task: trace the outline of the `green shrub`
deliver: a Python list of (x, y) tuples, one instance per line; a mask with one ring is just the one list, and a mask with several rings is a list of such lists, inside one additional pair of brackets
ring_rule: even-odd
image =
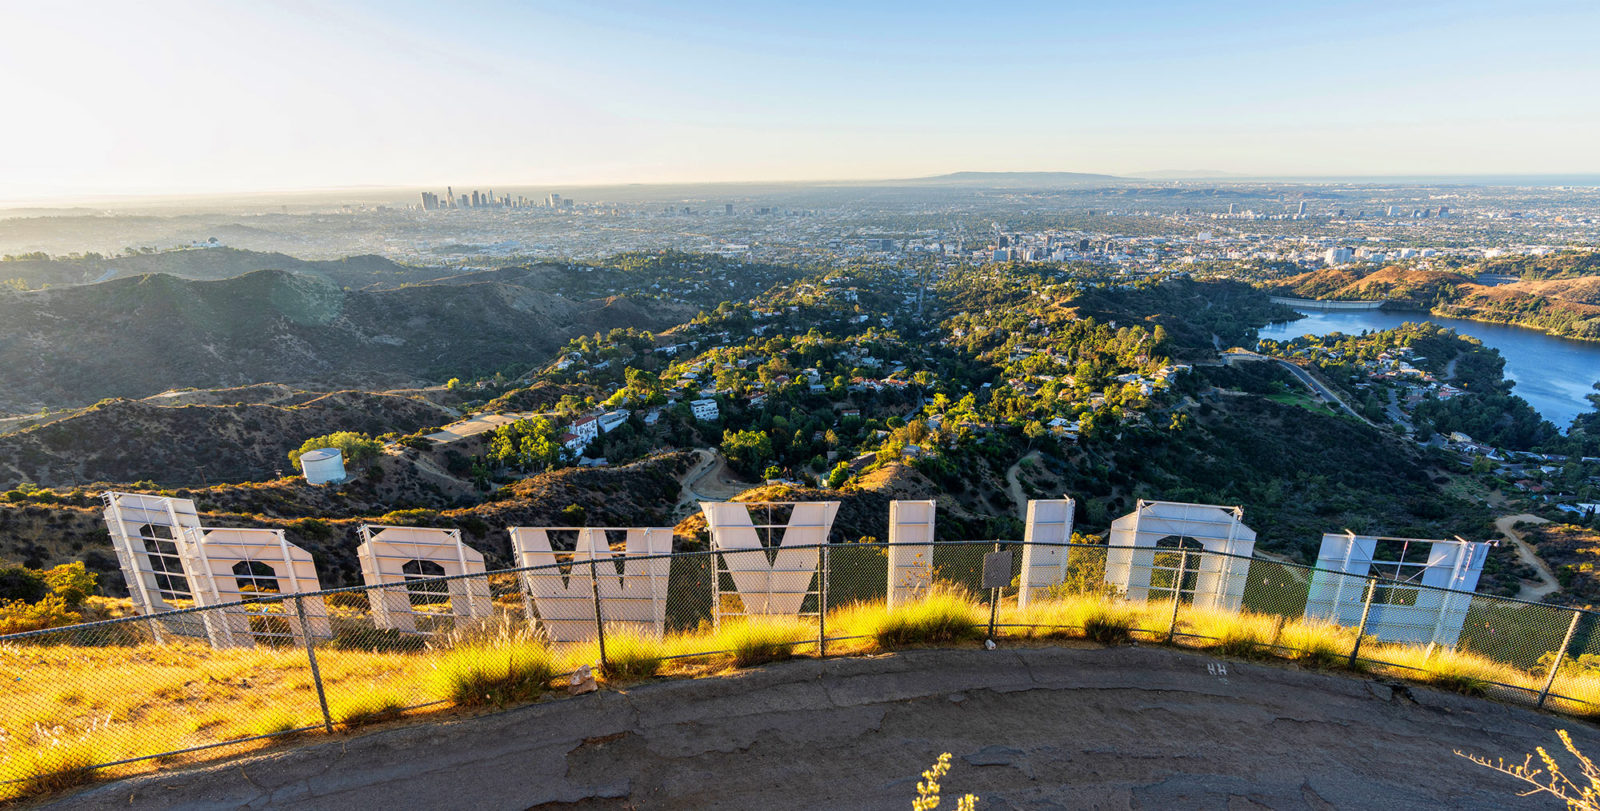
[(383, 450), (382, 444), (365, 434), (345, 431), (309, 438), (287, 456), (297, 471), (301, 470), (300, 456), (310, 451), (323, 448), (334, 448), (340, 451), (347, 468), (360, 466), (376, 460)]
[(615, 680), (649, 678), (659, 672), (663, 663), (663, 649), (660, 640), (630, 628), (609, 626), (606, 630), (606, 659), (601, 669), (604, 678)]
[(33, 603), (18, 601), (0, 602), (0, 635), (5, 635), (67, 626), (82, 623), (82, 616), (70, 608), (62, 597), (53, 594)]
[(1135, 617), (1129, 612), (1110, 606), (1096, 606), (1087, 612), (1083, 621), (1085, 636), (1091, 640), (1106, 645), (1121, 644), (1131, 640)]
[(42, 576), (53, 594), (60, 596), (67, 605), (75, 608), (96, 592), (98, 576), (88, 571), (83, 561), (76, 561), (59, 565), (43, 572)]
[(421, 508), (411, 508), (392, 511), (378, 518), (376, 523), (392, 525), (413, 526), (430, 526), (438, 517), (440, 513), (436, 510)]

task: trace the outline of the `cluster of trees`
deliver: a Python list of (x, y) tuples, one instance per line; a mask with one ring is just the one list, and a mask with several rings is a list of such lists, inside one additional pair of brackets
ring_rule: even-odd
[(509, 468), (525, 472), (537, 472), (553, 468), (562, 461), (564, 450), (560, 440), (563, 432), (545, 417), (536, 416), (520, 420), (493, 430), (488, 445), (487, 460), (495, 466)]
[(88, 571), (83, 561), (75, 561), (42, 571), (22, 566), (0, 566), (0, 635), (71, 625), (83, 621), (79, 609), (87, 598), (97, 592), (97, 575)]
[(298, 471), (303, 469), (299, 457), (310, 451), (323, 448), (332, 448), (340, 451), (347, 468), (365, 465), (375, 461), (382, 452), (383, 444), (366, 433), (344, 431), (328, 434), (307, 439), (296, 449), (289, 452), (288, 457), (294, 467)]

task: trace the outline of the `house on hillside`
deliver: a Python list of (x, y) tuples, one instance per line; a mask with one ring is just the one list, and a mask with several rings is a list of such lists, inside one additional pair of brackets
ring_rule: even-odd
[(695, 400), (690, 403), (694, 418), (698, 421), (716, 421), (720, 415), (718, 404), (715, 399), (704, 398)]

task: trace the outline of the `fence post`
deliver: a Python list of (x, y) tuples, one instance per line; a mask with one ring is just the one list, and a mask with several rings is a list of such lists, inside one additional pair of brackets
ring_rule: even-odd
[[(992, 587), (990, 597), (990, 615), (988, 627), (987, 639), (992, 641), (995, 637), (995, 629), (997, 617), (997, 606), (1000, 589)], [(1000, 544), (997, 540), (994, 544), (994, 553), (1000, 552)]]
[(1548, 675), (1538, 700), (1537, 706), (1542, 708), (1545, 704), (1565, 655), (1574, 635), (1582, 613), (1574, 609), (1572, 618), (1561, 645), (1552, 661)]
[(819, 659), (826, 657), (826, 614), (827, 584), (829, 567), (828, 554), (828, 545), (824, 541), (819, 554), (818, 587), (818, 629), (817, 654)]
[(317, 694), (326, 732), (332, 734), (333, 728), (324, 685), (320, 677), (320, 671), (317, 659), (310, 625), (304, 608), (303, 597), (296, 593), (293, 598), (303, 640)]
[(607, 659), (605, 637), (598, 584), (598, 558), (591, 556), (590, 562), (591, 568), (591, 583), (595, 614), (598, 646), (601, 670), (605, 672), (607, 665)]
[(1175, 637), (1176, 623), (1180, 606), (1182, 585), (1187, 569), (1187, 558), (1189, 553), (1186, 549), (1181, 551), (1180, 563), (1172, 584), (1173, 592), (1169, 630), (1166, 643), (1171, 644)]
[(1369, 576), (1364, 600), (1362, 613), (1354, 645), (1348, 660), (1348, 668), (1355, 669), (1361, 644), (1367, 624), (1372, 600), (1374, 595), (1376, 581), (1375, 577)]

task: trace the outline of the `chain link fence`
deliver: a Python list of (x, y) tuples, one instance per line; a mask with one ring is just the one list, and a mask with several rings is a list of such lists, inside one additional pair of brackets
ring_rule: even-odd
[[(90, 773), (108, 776), (250, 750), (280, 738), (354, 728), (407, 715), (463, 706), (499, 706), (533, 699), (553, 689), (587, 688), (585, 667), (602, 681), (698, 674), (795, 656), (837, 655), (923, 641), (1084, 637), (1107, 643), (1134, 640), (1172, 644), (1231, 656), (1278, 657), (1317, 667), (1360, 669), (1584, 716), (1600, 715), (1600, 623), (1587, 611), (1431, 588), (1395, 574), (1363, 576), (1184, 548), (1036, 544), (1033, 555), (1050, 554), (1046, 585), (1024, 584), (1027, 545), (1014, 541), (931, 542), (897, 547), (882, 542), (625, 556), (618, 548), (610, 558), (555, 552), (555, 564), (447, 577), (420, 572), (401, 583), (284, 595), (258, 589), (247, 600), (0, 637), (0, 678), (9, 699), (0, 705), (0, 799), (80, 783)], [(883, 630), (891, 619), (916, 617), (891, 636)], [(921, 638), (904, 627), (943, 628)]]

